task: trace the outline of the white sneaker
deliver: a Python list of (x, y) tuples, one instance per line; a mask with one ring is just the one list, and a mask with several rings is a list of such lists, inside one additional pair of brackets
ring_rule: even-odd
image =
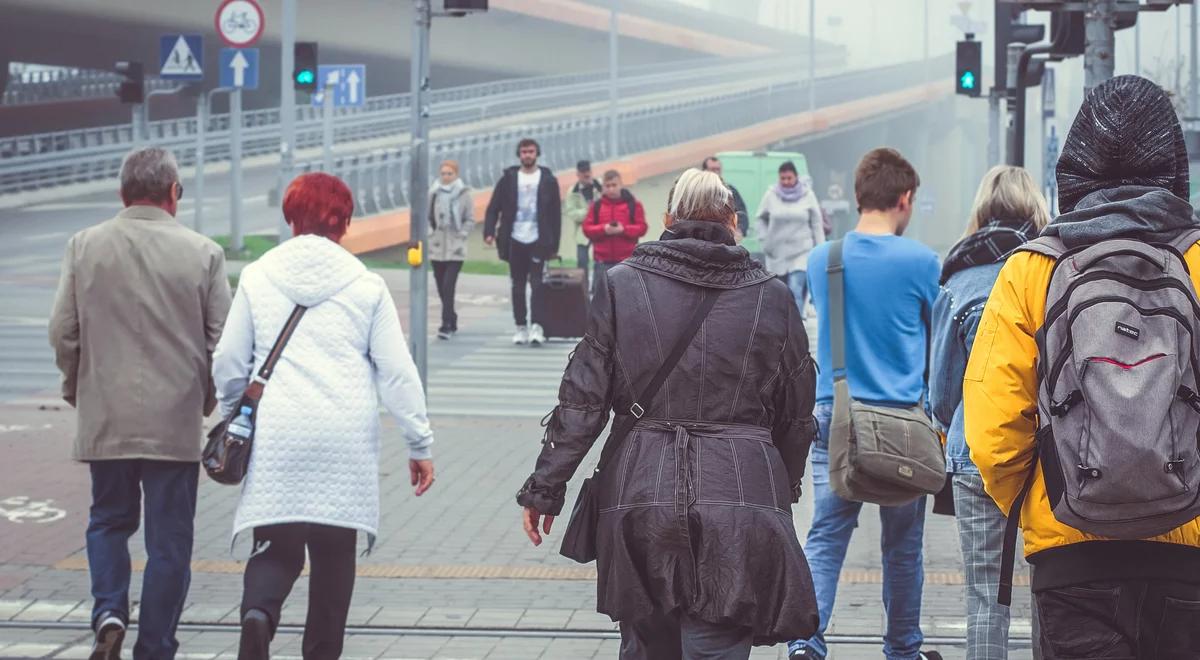
[(534, 346), (539, 346), (546, 341), (544, 330), (541, 325), (535, 323), (530, 327), (529, 334), (529, 343)]
[(117, 616), (107, 613), (101, 619), (98, 625), (93, 646), (89, 656), (89, 660), (119, 660), (121, 649), (126, 627), (124, 622)]
[(512, 341), (514, 345), (525, 345), (529, 343), (530, 339), (530, 332), (528, 326), (521, 325), (523, 326), (518, 326)]

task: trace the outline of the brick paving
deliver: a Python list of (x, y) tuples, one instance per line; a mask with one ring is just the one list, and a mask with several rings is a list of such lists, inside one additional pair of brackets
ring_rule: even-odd
[[(462, 335), (453, 342), (431, 344), (431, 404), (437, 436), (434, 455), (440, 477), (434, 489), (420, 500), (411, 496), (404, 449), (390, 420), (385, 419), (381, 491), (384, 501), (380, 538), (373, 553), (360, 561), (350, 626), (613, 631), (614, 623), (594, 612), (595, 596), (592, 572), (557, 555), (555, 542), (533, 549), (521, 531), (513, 495), (532, 467), (541, 436), (538, 416), (554, 397), (553, 376), (561, 371), (569, 344), (550, 345), (541, 352), (508, 346), (509, 320), (504, 277), (463, 276)], [(69, 461), (74, 414), (52, 403), (52, 392), (30, 400), (0, 405), (0, 612), (0, 622), (87, 624), (90, 607), (83, 538), (89, 494), (87, 468)], [(194, 575), (183, 623), (236, 623), (241, 564), (249, 549), (243, 538), (230, 554), (230, 529), (238, 491), (202, 479), (197, 517)], [(616, 641), (566, 638), (463, 637), (444, 632), (439, 635), (351, 635), (345, 658), (614, 658)], [(830, 634), (881, 635), (879, 520), (874, 507), (867, 506), (852, 544)], [(929, 516), (925, 544), (927, 579), (922, 615), (926, 636), (962, 637), (966, 630), (958, 542), (952, 518)], [(87, 631), (0, 627), (0, 657), (86, 657)], [(449, 380), (476, 368), (522, 374), (501, 386), (486, 382), (464, 391), (494, 389), (528, 405), (530, 414), (504, 416), (505, 401), (485, 391), (448, 398), (438, 393), (439, 374)], [(237, 634), (207, 631), (183, 633), (180, 658), (230, 657)], [(1015, 598), (1013, 635), (1029, 639), (1029, 590), (1019, 587)], [(308, 585), (302, 578), (283, 613), (284, 625), (302, 625)], [(274, 647), (279, 657), (299, 656), (299, 635), (282, 632)], [(835, 646), (835, 658), (879, 657), (878, 646)], [(402, 311), (406, 309), (407, 272), (387, 272)], [(796, 509), (797, 532), (804, 538), (813, 511), (807, 495)], [(11, 516), (10, 497), (20, 511), (41, 505), (32, 519)], [(777, 648), (757, 650), (754, 659), (783, 657)], [(135, 561), (144, 560), (140, 534), (131, 541)], [(473, 414), (437, 414), (439, 408), (466, 411)], [(948, 657), (961, 657), (961, 649), (942, 648)], [(1014, 651), (1013, 658), (1029, 657), (1027, 651)], [(134, 600), (141, 587), (135, 572)]]

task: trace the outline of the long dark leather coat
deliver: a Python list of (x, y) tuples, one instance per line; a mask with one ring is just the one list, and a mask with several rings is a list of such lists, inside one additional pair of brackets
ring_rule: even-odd
[(816, 429), (813, 416), (815, 373), (807, 336), (789, 289), (734, 244), (730, 231), (708, 222), (679, 222), (658, 241), (641, 244), (631, 258), (609, 272), (608, 299), (595, 301), (589, 330), (568, 364), (536, 469), (518, 495), (518, 503), (555, 516), (563, 509), (566, 485), (607, 423), (610, 409), (625, 415), (681, 334), (706, 286), (725, 290), (658, 396), (641, 403), (647, 412), (597, 481), (601, 513), (598, 535), (598, 610), (617, 620), (636, 620), (657, 611), (679, 611), (709, 622), (752, 628), (759, 644), (811, 636), (819, 622), (810, 572), (796, 534), (791, 511)]

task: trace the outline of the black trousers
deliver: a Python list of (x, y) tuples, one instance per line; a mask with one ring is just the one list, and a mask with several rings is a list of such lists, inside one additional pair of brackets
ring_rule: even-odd
[(1040, 643), (1043, 656), (1048, 660), (1094, 658), (1118, 658), (1144, 660), (1200, 660), (1200, 584), (1158, 580), (1128, 579), (1112, 581), (1100, 581), (1040, 591), (1035, 596), (1041, 628)]
[(748, 660), (752, 647), (752, 632), (748, 629), (722, 626), (690, 618), (685, 615), (657, 614), (645, 619), (620, 623), (621, 641), (620, 660)]
[[(530, 323), (540, 323), (540, 299), (545, 262), (534, 254), (534, 245), (527, 245), (514, 240), (510, 244), (508, 261), (512, 283), (512, 297), (514, 320), (519, 327)], [(530, 318), (526, 294), (527, 285), (531, 290), (530, 297), (533, 301), (533, 319)]]
[(432, 261), (435, 282), (442, 307), (442, 319), (441, 330), (457, 331), (457, 316), (455, 308), (455, 296), (457, 281), (463, 265), (463, 261)]
[(356, 533), (353, 529), (306, 523), (288, 523), (261, 527), (254, 530), (254, 547), (261, 551), (248, 561), (244, 577), (244, 590), (241, 608), (242, 617), (251, 609), (262, 610), (270, 619), (273, 632), (278, 626), (283, 605), (304, 567), (306, 550), (310, 561), (310, 576), (308, 608), (302, 647), (303, 657), (307, 660), (338, 658), (342, 652), (344, 633), (354, 585), (356, 564)]

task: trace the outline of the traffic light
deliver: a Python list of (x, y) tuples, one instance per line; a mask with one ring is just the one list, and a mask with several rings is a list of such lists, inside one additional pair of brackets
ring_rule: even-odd
[(296, 42), (294, 46), (294, 65), (293, 74), (294, 88), (299, 91), (315, 92), (317, 88), (318, 42)]
[(114, 67), (115, 72), (122, 75), (124, 79), (119, 86), (117, 95), (121, 103), (130, 104), (142, 103), (144, 99), (144, 80), (143, 63), (135, 61), (117, 61)]
[(981, 70), (982, 59), (981, 54), (981, 43), (972, 39), (957, 42), (956, 55), (956, 93), (972, 97), (979, 97), (982, 89)]

